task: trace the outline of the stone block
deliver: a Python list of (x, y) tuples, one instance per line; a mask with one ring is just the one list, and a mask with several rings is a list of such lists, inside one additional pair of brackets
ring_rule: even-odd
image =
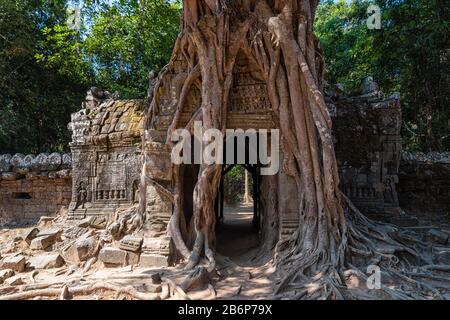
[(89, 226), (96, 229), (102, 229), (106, 228), (107, 222), (107, 220), (105, 216), (92, 216), (89, 221)]
[(170, 237), (154, 237), (150, 238), (145, 238), (142, 247), (142, 251), (143, 253), (154, 254), (165, 255), (169, 255), (170, 251)]
[(21, 255), (18, 255), (14, 256), (4, 257), (1, 263), (1, 269), (11, 269), (17, 272), (21, 272), (24, 271), (25, 267), (25, 257)]
[(26, 282), (23, 280), (23, 276), (17, 275), (15, 276), (10, 277), (6, 279), (5, 278), (4, 284), (11, 286), (15, 286), (24, 284)]
[(119, 248), (127, 251), (136, 252), (140, 250), (143, 241), (142, 237), (130, 235), (127, 235), (121, 239), (119, 243)]
[(98, 257), (100, 261), (101, 261), (108, 267), (116, 267), (121, 266), (134, 265), (138, 264), (139, 260), (139, 254), (122, 250), (118, 248), (112, 247), (104, 247), (100, 252)]
[(28, 260), (28, 266), (34, 269), (46, 269), (57, 268), (63, 266), (65, 262), (63, 258), (59, 254), (55, 253), (56, 254), (50, 254), (38, 256), (33, 257)]
[(0, 270), (0, 284), (1, 284), (7, 279), (15, 275), (15, 274), (14, 270), (10, 269), (3, 269), (5, 270)]
[(77, 240), (72, 246), (69, 250), (70, 250), (70, 256), (74, 258), (75, 261), (86, 261), (93, 257), (96, 253), (97, 249), (98, 241), (96, 238), (92, 237), (84, 238), (85, 237), (82, 238)]
[(166, 256), (155, 254), (141, 254), (139, 264), (142, 267), (165, 267), (169, 265), (168, 261), (168, 257)]
[(56, 242), (56, 237), (57, 236), (49, 234), (51, 235), (47, 235), (39, 236), (31, 241), (30, 248), (33, 250), (44, 250), (48, 248)]
[(43, 236), (53, 236), (57, 238), (59, 238), (61, 235), (63, 231), (61, 228), (48, 228), (50, 229), (45, 229), (40, 231), (38, 235), (38, 237)]
[(26, 231), (23, 235), (23, 240), (29, 245), (30, 245), (32, 240), (36, 238), (39, 233), (39, 229), (37, 228), (33, 228), (31, 229)]
[(117, 248), (111, 247), (104, 247), (106, 248), (102, 248), (99, 254), (99, 260), (103, 262), (106, 266), (125, 266), (127, 256), (127, 252), (123, 250)]

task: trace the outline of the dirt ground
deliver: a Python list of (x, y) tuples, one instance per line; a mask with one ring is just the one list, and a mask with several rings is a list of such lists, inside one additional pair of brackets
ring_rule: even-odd
[[(178, 286), (190, 274), (180, 266), (159, 268), (144, 268), (137, 266), (131, 266), (116, 268), (107, 268), (98, 260), (86, 272), (83, 265), (65, 265), (59, 268), (34, 270), (16, 273), (20, 280), (19, 284), (0, 284), (0, 299), (8, 299), (31, 291), (37, 293), (26, 299), (87, 299), (91, 300), (110, 299), (233, 299), (270, 299), (275, 285), (275, 269), (271, 256), (260, 257), (258, 232), (252, 225), (252, 205), (239, 205), (225, 208), (223, 221), (217, 230), (217, 274), (213, 276), (208, 287), (177, 293)], [(440, 215), (427, 219), (423, 217), (418, 218), (410, 212), (403, 212), (396, 216), (397, 222), (405, 222), (404, 227), (412, 229), (426, 237), (430, 230), (438, 229), (450, 232), (448, 217)], [(15, 240), (29, 228), (16, 228), (12, 229), (0, 229), (0, 253), (3, 257), (13, 254), (21, 254), (28, 257), (44, 253), (31, 250), (25, 243)], [(450, 247), (442, 245), (440, 249), (450, 254)], [(154, 278), (156, 274), (161, 279), (155, 283)], [(66, 291), (78, 294), (65, 295)]]
[[(110, 299), (129, 299), (130, 295), (125, 292), (129, 289), (136, 290), (140, 293), (145, 293), (161, 295), (161, 291), (171, 290), (164, 287), (168, 283), (176, 285), (181, 283), (189, 273), (183, 270), (181, 266), (157, 268), (142, 268), (138, 266), (130, 266), (119, 268), (107, 268), (100, 262), (95, 262), (87, 272), (83, 272), (83, 265), (66, 265), (59, 268), (27, 271), (15, 274), (20, 278), (20, 284), (14, 285), (0, 284), (0, 299), (32, 290), (48, 290), (43, 296), (35, 295), (32, 299), (61, 299), (61, 294), (47, 294), (55, 292), (64, 291), (64, 287), (81, 292), (70, 299), (87, 299), (91, 300)], [(218, 272), (211, 282), (214, 286), (190, 291), (185, 296), (176, 294), (164, 298), (169, 299), (265, 299), (269, 298), (273, 287), (273, 277), (274, 269), (269, 257), (262, 264), (261, 259), (254, 259), (258, 253), (258, 234), (252, 223), (252, 205), (245, 205), (225, 208), (223, 224), (218, 228)], [(3, 256), (21, 254), (30, 257), (46, 253), (32, 251), (26, 244), (14, 240), (30, 228), (0, 229), (0, 252)], [(105, 286), (97, 290), (93, 290), (94, 294), (83, 294), (81, 288), (104, 284)], [(155, 285), (152, 278), (157, 273), (162, 279), (161, 283)], [(122, 292), (108, 289), (108, 286), (127, 289)]]

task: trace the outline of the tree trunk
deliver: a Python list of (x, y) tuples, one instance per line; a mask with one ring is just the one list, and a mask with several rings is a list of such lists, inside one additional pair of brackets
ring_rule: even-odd
[(244, 204), (248, 204), (247, 205), (251, 203), (251, 200), (249, 190), (249, 175), (248, 170), (245, 169), (244, 172), (244, 195), (243, 200)]

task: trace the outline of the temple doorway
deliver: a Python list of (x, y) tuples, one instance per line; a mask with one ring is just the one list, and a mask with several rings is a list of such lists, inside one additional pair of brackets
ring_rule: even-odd
[(260, 245), (259, 229), (259, 208), (258, 204), (259, 198), (259, 167), (256, 165), (231, 165), (224, 166), (216, 205), (217, 222), (216, 229), (216, 246), (217, 252), (229, 258), (239, 264), (245, 264), (249, 262), (250, 256)]

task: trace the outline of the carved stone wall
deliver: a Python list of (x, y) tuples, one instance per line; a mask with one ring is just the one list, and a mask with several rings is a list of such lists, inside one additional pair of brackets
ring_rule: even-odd
[(428, 154), (418, 153), (404, 153), (402, 157), (399, 173), (399, 179), (398, 190), (400, 206), (405, 209), (428, 213), (431, 211), (446, 215), (448, 219), (450, 212), (450, 153), (432, 153)]
[(137, 100), (116, 100), (108, 93), (92, 88), (88, 93), (82, 109), (73, 115), (69, 127), (72, 132), (72, 141), (70, 145), (73, 158), (73, 176), (72, 197), (69, 209), (70, 217), (78, 219), (90, 215), (113, 214), (117, 208), (129, 206), (137, 201), (141, 166), (141, 138), (143, 131), (143, 101)]
[(352, 97), (345, 97), (329, 90), (327, 99), (329, 109), (333, 119), (333, 134), (335, 138), (335, 147), (340, 176), (341, 189), (353, 202), (359, 208), (365, 212), (385, 212), (391, 209), (395, 210), (399, 207), (396, 185), (398, 181), (398, 170), (401, 152), (401, 111), (399, 98), (395, 96), (387, 98), (375, 86), (372, 91), (368, 88), (362, 88), (363, 95)]
[(60, 210), (62, 206), (68, 206), (71, 199), (71, 189), (72, 185), (71, 172), (71, 158), (70, 154), (63, 154), (57, 153), (47, 154), (43, 153), (36, 156), (31, 154), (25, 156), (21, 154), (17, 154), (13, 156), (8, 154), (0, 155), (0, 225), (18, 226), (36, 222), (41, 216), (54, 214)]

